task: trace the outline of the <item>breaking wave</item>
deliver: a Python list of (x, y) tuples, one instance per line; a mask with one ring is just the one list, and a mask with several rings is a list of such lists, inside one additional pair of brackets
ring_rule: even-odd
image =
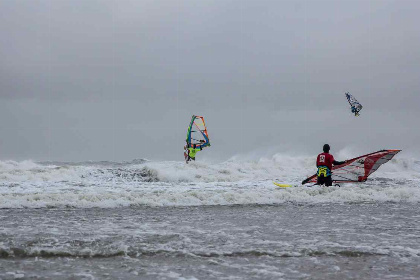
[(87, 208), (94, 207), (110, 208), (146, 205), (155, 207), (166, 206), (233, 205), (240, 204), (274, 204), (289, 203), (406, 202), (415, 203), (420, 202), (420, 160), (397, 157), (380, 168), (365, 184), (346, 184), (339, 188), (335, 187), (331, 188), (317, 187), (312, 188), (302, 187), (279, 189), (273, 185), (271, 181), (277, 181), (297, 185), (314, 171), (314, 157), (292, 156), (276, 154), (271, 157), (249, 160), (237, 157), (221, 163), (194, 162), (187, 165), (183, 162), (169, 161), (158, 162), (141, 159), (128, 162), (99, 162), (65, 163), (56, 162), (38, 163), (31, 161), (0, 161), (0, 208), (28, 208), (61, 207)]
[(72, 241), (62, 246), (53, 246), (47, 243), (41, 244), (19, 244), (15, 247), (11, 247), (3, 246), (0, 250), (0, 259), (9, 258), (27, 258), (40, 257), (44, 258), (65, 257), (92, 258), (110, 258), (118, 256), (128, 256), (132, 257), (149, 256), (193, 257), (211, 258), (218, 257), (267, 257), (282, 258), (316, 256), (337, 256), (357, 258), (359, 257), (374, 256), (420, 257), (420, 251), (402, 247), (392, 248), (385, 246), (382, 248), (367, 247), (363, 248), (352, 248), (337, 246), (321, 248), (316, 248), (316, 246), (308, 246), (308, 248), (293, 248), (281, 250), (271, 249), (266, 248), (262, 249), (240, 249), (224, 251), (217, 250), (199, 249), (192, 250), (178, 249), (176, 244), (172, 244), (175, 248), (170, 248), (171, 246), (164, 248), (151, 248), (139, 241), (140, 246), (132, 245), (128, 245), (116, 242), (92, 242)]

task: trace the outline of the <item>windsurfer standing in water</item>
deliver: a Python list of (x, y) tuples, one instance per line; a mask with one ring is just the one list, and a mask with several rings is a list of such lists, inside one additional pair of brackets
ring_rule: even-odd
[(184, 150), (184, 155), (186, 158), (186, 163), (188, 164), (189, 161), (193, 160), (195, 161), (196, 154), (197, 152), (202, 150), (202, 146), (200, 145), (198, 149), (196, 144), (191, 145), (193, 146), (191, 147), (190, 148), (188, 142), (186, 146), (184, 146), (185, 152)]
[(330, 148), (331, 147), (327, 144), (326, 143), (323, 147), (323, 153), (319, 154), (317, 157), (316, 165), (318, 169), (317, 174), (317, 185), (333, 186), (332, 185), (332, 176), (331, 178), (332, 173), (332, 169), (333, 165), (341, 165), (345, 163), (346, 163), (346, 161), (342, 161), (340, 162), (335, 160), (333, 156), (334, 155), (329, 154)]

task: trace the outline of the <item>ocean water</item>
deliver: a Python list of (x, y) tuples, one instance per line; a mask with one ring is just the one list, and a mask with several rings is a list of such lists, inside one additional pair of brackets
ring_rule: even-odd
[(129, 162), (38, 163), (30, 161), (0, 161), (0, 279), (420, 279), (420, 160), (398, 156), (375, 172), (369, 181), (362, 184), (345, 184), (340, 187), (298, 187), (281, 189), (273, 185), (272, 180), (297, 185), (314, 171), (314, 157), (296, 157), (277, 154), (271, 157), (255, 160), (233, 159), (219, 163), (200, 161), (192, 163), (137, 160)]

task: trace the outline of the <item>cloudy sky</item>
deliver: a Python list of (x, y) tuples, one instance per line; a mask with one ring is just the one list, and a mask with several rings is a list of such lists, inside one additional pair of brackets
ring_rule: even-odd
[[(181, 160), (187, 125), (192, 114), (205, 116), (212, 145), (198, 157), (224, 160), (238, 154), (287, 152), (294, 154), (316, 154), (327, 141), (334, 152), (346, 148), (366, 153), (385, 148), (402, 148), (407, 155), (420, 155), (419, 139), (420, 101), (420, 1), (399, 0), (395, 1), (361, 1), (203, 0), (58, 0), (0, 0), (0, 159), (81, 161), (86, 160), (128, 160), (139, 158), (162, 160)], [(365, 106), (359, 118), (352, 117), (344, 95), (348, 90)]]

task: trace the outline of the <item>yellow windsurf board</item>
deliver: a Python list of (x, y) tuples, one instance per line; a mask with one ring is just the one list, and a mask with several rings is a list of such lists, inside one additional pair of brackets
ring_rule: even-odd
[(273, 184), (281, 188), (293, 187), (293, 185), (287, 184), (282, 184), (274, 182), (273, 183)]

